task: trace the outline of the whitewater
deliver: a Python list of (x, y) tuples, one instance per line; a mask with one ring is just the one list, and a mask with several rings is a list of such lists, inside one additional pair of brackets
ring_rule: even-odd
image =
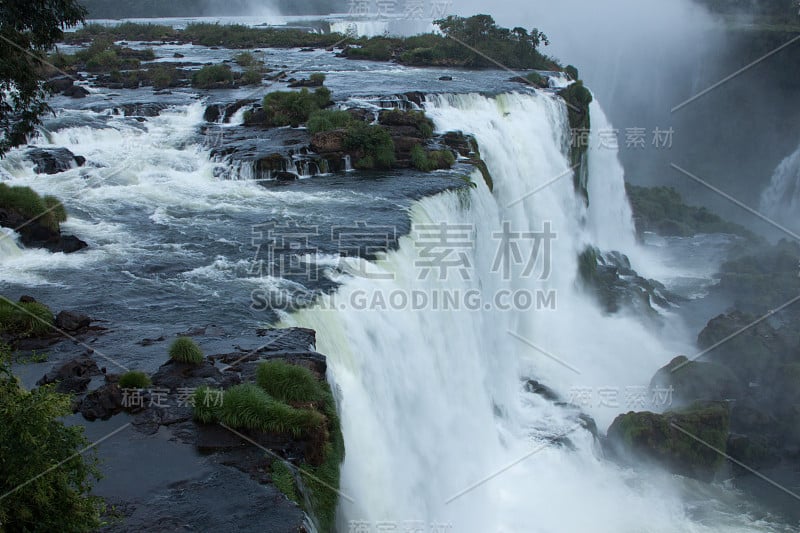
[[(575, 190), (568, 157), (570, 134), (564, 102), (549, 93), (487, 95), (429, 95), (424, 108), (440, 132), (458, 130), (474, 135), (495, 182), (491, 192), (478, 172), (473, 173), (474, 189), (447, 192), (418, 201), (410, 211), (412, 232), (370, 267), (388, 279), (345, 278), (334, 300), (325, 296), (313, 307), (285, 317), (284, 323), (316, 329), (318, 350), (329, 358), (329, 378), (336, 386), (347, 453), (342, 469), (339, 527), (343, 532), (361, 524), (412, 524), (432, 531), (499, 532), (607, 531), (611, 532), (764, 531), (770, 525), (749, 519), (735, 496), (718, 486), (706, 486), (664, 473), (627, 470), (606, 460), (578, 408), (529, 391), (527, 380), (534, 379), (555, 391), (565, 402), (575, 401), (575, 391), (626, 390), (647, 385), (654, 371), (676, 355), (692, 348), (687, 335), (649, 326), (633, 315), (605, 315), (578, 280), (578, 257), (589, 245), (646, 257), (638, 247), (624, 187), (624, 175), (616, 153), (590, 146), (589, 206)], [(513, 310), (354, 308), (346, 304), (353, 295), (421, 291), (436, 293), (478, 291), (486, 297), (501, 291), (556, 291), (556, 308)], [(413, 229), (442, 223), (470, 230), (472, 244), (462, 256), (471, 267), (466, 277), (455, 269), (444, 276), (420, 276), (422, 234)], [(497, 272), (498, 235), (508, 226), (514, 232), (536, 232), (549, 223), (558, 237), (552, 240), (548, 270), (540, 263), (531, 275), (524, 261), (511, 265), (509, 276)], [(603, 432), (618, 413), (636, 408), (593, 401), (582, 406)], [(592, 104), (593, 131), (608, 124), (600, 106)], [(536, 256), (529, 241), (518, 245), (521, 258)]]

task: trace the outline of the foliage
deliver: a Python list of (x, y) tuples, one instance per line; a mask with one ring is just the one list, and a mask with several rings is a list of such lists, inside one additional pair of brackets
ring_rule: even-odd
[(580, 79), (578, 70), (575, 66), (571, 65), (568, 65), (568, 66), (564, 68), (564, 72), (573, 80), (576, 81)]
[(71, 414), (71, 397), (53, 392), (52, 387), (43, 387), (29, 391), (23, 389), (8, 367), (9, 348), (0, 344), (0, 421), (0, 487), (0, 522), (4, 531), (54, 531), (77, 532), (94, 530), (100, 526), (100, 515), (103, 510), (102, 499), (90, 495), (94, 479), (100, 479), (94, 450), (80, 453), (89, 445), (80, 425), (66, 426), (59, 419)]
[(171, 360), (178, 362), (199, 365), (205, 361), (205, 357), (201, 350), (193, 340), (187, 337), (180, 337), (172, 343), (169, 349), (169, 355)]
[(301, 30), (289, 29), (257, 28), (241, 25), (226, 25), (203, 23), (192, 23), (177, 35), (178, 40), (206, 46), (222, 46), (239, 49), (249, 49), (261, 47), (287, 48), (294, 47), (331, 47), (344, 37), (339, 34), (317, 34)]
[(540, 88), (546, 88), (548, 85), (547, 79), (543, 76), (537, 72), (530, 72), (525, 78), (533, 85)]
[(215, 423), (218, 419), (219, 403), (217, 399), (222, 397), (222, 392), (218, 390), (213, 390), (206, 386), (201, 386), (194, 392), (192, 401), (193, 409), (193, 417), (196, 421), (207, 424)]
[(322, 73), (312, 73), (309, 77), (310, 81), (316, 84), (322, 84), (324, 83), (326, 79), (326, 75)]
[(240, 83), (243, 85), (260, 85), (263, 80), (263, 76), (260, 70), (256, 68), (247, 68), (240, 79)]
[(37, 302), (20, 302), (16, 303), (0, 295), (0, 333), (7, 333), (22, 338), (45, 335), (52, 332), (52, 327), (54, 323), (54, 317), (52, 311), (46, 306)]
[(317, 378), (306, 368), (281, 361), (267, 361), (258, 366), (256, 376), (256, 383), (273, 398), (286, 402), (316, 402), (320, 400), (322, 392)]
[(204, 89), (216, 88), (222, 86), (231, 86), (234, 80), (234, 76), (230, 67), (226, 65), (207, 65), (203, 67), (192, 76), (192, 87)]
[(282, 434), (289, 434), (295, 437), (300, 437), (319, 430), (324, 425), (324, 417), (315, 410), (294, 408), (271, 397), (261, 388), (252, 384), (241, 384), (233, 387), (225, 391), (222, 403), (217, 412), (218, 421), (233, 428)]
[(685, 204), (682, 197), (675, 189), (667, 187), (659, 187), (647, 188), (627, 184), (626, 189), (631, 204), (638, 233), (653, 232), (668, 236), (690, 236), (703, 233), (728, 233), (747, 237), (751, 236), (750, 232), (740, 225), (727, 222), (704, 207), (696, 207)]
[(66, 211), (57, 199), (51, 196), (43, 198), (30, 188), (21, 186), (9, 186), (0, 182), (0, 208), (15, 212), (28, 219), (35, 219), (39, 223), (55, 231), (59, 230), (59, 224), (66, 220)]
[(43, 67), (42, 61), (49, 50), (62, 39), (64, 28), (75, 25), (84, 20), (85, 9), (76, 0), (4, 0), (0, 9), (0, 35), (4, 41), (0, 51), (0, 135), (0, 157), (11, 148), (24, 144), (40, 122), (40, 116), (51, 110), (45, 101), (47, 93), (40, 77)]
[(361, 155), (354, 165), (357, 169), (389, 169), (395, 163), (395, 150), (394, 143), (389, 133), (379, 125), (369, 125), (362, 123), (357, 123), (348, 129), (344, 147)]
[(307, 122), (313, 113), (329, 105), (330, 101), (330, 91), (324, 87), (319, 87), (313, 93), (304, 88), (300, 92), (286, 91), (279, 91), (270, 93), (265, 96), (262, 105), (267, 115), (269, 123), (273, 126), (288, 126), (297, 127), (301, 124)]
[(300, 505), (301, 500), (298, 495), (295, 478), (291, 468), (283, 460), (275, 460), (272, 464), (272, 483), (277, 488), (290, 500)]
[(382, 110), (379, 116), (379, 123), (383, 125), (398, 126), (411, 126), (415, 127), (423, 138), (432, 138), (434, 130), (434, 123), (427, 117), (423, 111), (406, 111), (398, 109)]
[(311, 114), (307, 123), (307, 128), (312, 133), (317, 133), (339, 129), (348, 128), (355, 120), (351, 114), (346, 111), (340, 110), (319, 110)]
[(233, 61), (238, 65), (244, 67), (252, 67), (261, 63), (252, 53), (248, 52), (242, 52), (237, 54), (233, 57)]
[(139, 371), (129, 371), (122, 375), (119, 380), (119, 387), (125, 389), (145, 389), (151, 386), (151, 381), (146, 373)]
[(426, 151), (421, 145), (415, 145), (411, 151), (411, 156), (412, 166), (417, 169), (425, 172), (429, 172), (434, 170), (451, 168), (455, 162), (455, 158), (452, 152), (448, 150), (434, 151)]
[(177, 33), (171, 26), (125, 22), (114, 26), (110, 26), (94, 23), (87, 24), (76, 31), (65, 36), (65, 41), (72, 44), (91, 41), (99, 37), (103, 37), (115, 41), (152, 41), (175, 40)]
[(153, 87), (160, 90), (169, 88), (176, 84), (180, 78), (180, 73), (176, 68), (165, 65), (159, 65), (152, 68), (148, 69), (148, 76)]

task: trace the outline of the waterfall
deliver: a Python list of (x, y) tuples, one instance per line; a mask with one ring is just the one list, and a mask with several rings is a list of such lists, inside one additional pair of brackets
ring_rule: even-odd
[(800, 224), (798, 216), (800, 209), (800, 146), (796, 151), (782, 161), (776, 169), (768, 186), (762, 194), (760, 202), (760, 208), (763, 214), (785, 225), (790, 229), (800, 232)]
[(0, 227), (0, 260), (16, 257), (22, 254), (22, 248), (19, 244), (17, 234), (12, 230), (8, 228), (4, 228)]
[[(286, 317), (286, 323), (317, 329), (318, 350), (328, 356), (330, 377), (337, 387), (347, 452), (342, 468), (339, 530), (351, 530), (353, 524), (415, 524), (427, 531), (490, 532), (569, 531), (706, 531), (687, 516), (678, 482), (667, 476), (632, 474), (603, 459), (590, 432), (579, 423), (577, 410), (528, 391), (524, 380), (534, 378), (571, 402), (576, 388), (594, 390), (647, 385), (654, 370), (677, 353), (632, 317), (603, 315), (577, 285), (578, 255), (589, 244), (626, 243), (631, 227), (622, 183), (592, 185), (600, 212), (592, 211), (575, 192), (566, 151), (568, 136), (566, 106), (556, 97), (540, 94), (440, 95), (429, 97), (425, 109), (440, 131), (460, 130), (474, 135), (496, 184), (491, 193), (476, 171), (474, 189), (448, 192), (421, 200), (411, 209), (412, 233), (400, 240), (399, 248), (369, 265), (382, 279), (347, 277), (336, 294), (321, 299), (316, 306)], [(464, 233), (471, 243), (454, 253), (468, 269), (454, 268), (443, 276), (424, 271), (428, 235), (419, 228), (443, 223)], [(519, 261), (498, 270), (499, 243), (505, 233), (543, 233), (547, 227), (557, 236), (549, 241), (549, 260), (533, 242), (516, 242)], [(583, 407), (604, 430), (619, 411), (632, 410), (623, 404), (612, 408), (594, 403)], [(542, 305), (499, 305), (495, 296), (529, 294)], [(613, 156), (601, 160), (611, 164), (597, 179), (622, 180)], [(719, 530), (739, 530), (738, 523), (728, 523)], [(537, 258), (532, 272), (526, 258)], [(591, 224), (609, 224), (608, 228), (593, 228)]]

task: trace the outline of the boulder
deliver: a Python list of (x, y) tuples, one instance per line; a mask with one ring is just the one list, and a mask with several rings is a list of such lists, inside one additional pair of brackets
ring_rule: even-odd
[(83, 415), (86, 420), (93, 421), (98, 419), (103, 420), (107, 420), (113, 416), (123, 411), (123, 393), (117, 384), (108, 384), (86, 395), (77, 407), (77, 410)]
[(89, 384), (92, 376), (100, 375), (102, 373), (94, 360), (86, 356), (82, 356), (68, 361), (56, 369), (52, 370), (43, 376), (37, 383), (37, 385), (45, 385), (57, 383), (56, 389), (60, 392), (67, 393), (77, 393), (85, 391)]
[(153, 385), (173, 391), (182, 388), (199, 387), (205, 385), (212, 387), (219, 387), (223, 381), (224, 377), (218, 368), (216, 368), (209, 360), (200, 365), (196, 365), (177, 362), (170, 360), (159, 368), (159, 369), (151, 378)]
[(728, 406), (723, 403), (698, 403), (686, 409), (659, 414), (650, 412), (631, 412), (618, 416), (608, 429), (607, 449), (612, 456), (626, 463), (632, 459), (650, 461), (678, 474), (710, 482), (724, 462), (729, 434), (730, 419)]
[(74, 86), (74, 79), (70, 77), (64, 76), (63, 77), (59, 77), (48, 80), (45, 84), (46, 88), (54, 93), (62, 93), (67, 90)]
[(718, 363), (710, 362), (691, 361), (685, 356), (677, 356), (669, 363), (657, 371), (650, 384), (650, 389), (663, 388), (661, 389), (673, 388), (673, 399), (676, 406), (687, 405), (699, 400), (729, 400), (741, 398), (745, 393), (747, 389), (730, 369)]
[(87, 328), (90, 326), (91, 320), (87, 315), (69, 311), (60, 311), (55, 319), (55, 326), (64, 331), (70, 333), (78, 332)]
[(34, 171), (39, 174), (46, 174), (51, 175), (60, 173), (78, 166), (82, 166), (85, 162), (85, 158), (81, 157), (80, 159), (69, 150), (65, 148), (31, 148), (26, 151), (26, 157), (35, 164)]
[(62, 94), (65, 96), (77, 99), (84, 98), (91, 93), (85, 88), (81, 86), (76, 85), (73, 85), (62, 92)]

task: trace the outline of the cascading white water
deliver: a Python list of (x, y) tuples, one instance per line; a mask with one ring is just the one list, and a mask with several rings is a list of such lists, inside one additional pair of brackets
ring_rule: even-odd
[(0, 260), (17, 257), (22, 253), (22, 249), (17, 240), (17, 234), (8, 228), (4, 228), (0, 227)]
[[(591, 185), (605, 214), (588, 210), (575, 192), (565, 151), (567, 131), (566, 109), (560, 99), (538, 94), (429, 96), (426, 110), (441, 131), (460, 130), (475, 135), (496, 184), (492, 194), (476, 171), (476, 190), (445, 193), (419, 201), (410, 213), (414, 224), (464, 225), (472, 246), (456, 249), (469, 268), (464, 278), (456, 267), (440, 280), (435, 272), (421, 280), (424, 237), (418, 230), (401, 239), (399, 248), (370, 266), (392, 279), (347, 278), (334, 296), (323, 298), (317, 306), (287, 317), (285, 322), (317, 329), (318, 350), (329, 357), (330, 377), (338, 389), (347, 454), (342, 469), (339, 527), (343, 532), (358, 522), (375, 528), (381, 523), (463, 532), (598, 531), (717, 531), (748, 530), (742, 519), (720, 512), (710, 528), (688, 518), (677, 482), (666, 476), (642, 476), (624, 471), (600, 458), (591, 434), (575, 423), (575, 411), (524, 391), (523, 379), (536, 378), (570, 400), (575, 387), (592, 390), (646, 385), (655, 369), (669, 360), (679, 347), (668, 347), (633, 318), (604, 315), (576, 285), (578, 254), (589, 244), (625, 242), (630, 228), (621, 183)], [(507, 277), (494, 269), (504, 222), (511, 232), (540, 232), (548, 221), (558, 237), (552, 243), (551, 273), (544, 277), (541, 263), (526, 277), (526, 264), (513, 264)], [(516, 291), (556, 292), (557, 309), (502, 310), (492, 303), (494, 296)], [(624, 405), (604, 408), (596, 404), (584, 406), (603, 430)], [(593, 168), (599, 179), (622, 179), (615, 169)], [(441, 300), (448, 295), (461, 302), (459, 309), (442, 309)], [(531, 256), (531, 242), (518, 242), (522, 259)], [(551, 444), (566, 434), (576, 449)], [(412, 304), (415, 296), (428, 296), (428, 305)], [(481, 294), (480, 306), (467, 296)], [(600, 231), (590, 224), (610, 224)]]
[(796, 151), (782, 161), (776, 169), (768, 186), (762, 194), (760, 202), (760, 207), (763, 213), (791, 229), (796, 231), (800, 231), (800, 188), (800, 146)]

